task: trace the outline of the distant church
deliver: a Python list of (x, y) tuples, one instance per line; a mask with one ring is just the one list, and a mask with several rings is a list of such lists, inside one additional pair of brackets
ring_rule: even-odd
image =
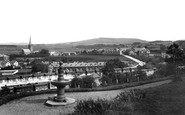
[(31, 54), (32, 52), (33, 54), (33, 46), (31, 42), (31, 35), (30, 38), (28, 46), (28, 49), (22, 49), (22, 54), (27, 55)]

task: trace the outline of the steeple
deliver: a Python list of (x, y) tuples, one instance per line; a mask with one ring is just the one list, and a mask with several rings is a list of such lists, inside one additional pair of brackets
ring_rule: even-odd
[(31, 34), (30, 36), (29, 45), (31, 45)]
[(30, 41), (29, 39), (28, 50), (29, 48), (32, 53), (33, 51), (33, 47), (31, 41), (31, 34), (30, 36)]

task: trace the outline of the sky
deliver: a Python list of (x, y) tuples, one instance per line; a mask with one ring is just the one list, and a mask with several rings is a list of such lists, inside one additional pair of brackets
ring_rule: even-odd
[(15, 42), (16, 43), (28, 43), (31, 35), (32, 44), (49, 43), (61, 43), (77, 41), (90, 39), (103, 37), (114, 38), (136, 38), (149, 41), (158, 40), (185, 40), (185, 0), (0, 0), (0, 44), (3, 43)]

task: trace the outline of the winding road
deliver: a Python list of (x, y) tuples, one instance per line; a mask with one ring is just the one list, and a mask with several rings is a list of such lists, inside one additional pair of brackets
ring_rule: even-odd
[(136, 62), (137, 63), (138, 63), (136, 66), (132, 67), (132, 68), (136, 67), (135, 68), (138, 66), (144, 66), (146, 63), (137, 59), (127, 55), (122, 54), (122, 56), (123, 56), (132, 60)]

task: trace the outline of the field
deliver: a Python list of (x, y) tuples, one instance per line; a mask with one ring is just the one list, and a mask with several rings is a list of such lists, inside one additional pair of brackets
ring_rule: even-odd
[(119, 58), (121, 61), (129, 61), (133, 62), (133, 61), (123, 56), (117, 55), (118, 56), (106, 55), (72, 55), (74, 56), (69, 56), (55, 57), (49, 57), (45, 59), (50, 60), (65, 60), (65, 59), (70, 62), (71, 61), (76, 61), (83, 62), (81, 61), (86, 62), (98, 62), (100, 61), (105, 62), (111, 59)]

